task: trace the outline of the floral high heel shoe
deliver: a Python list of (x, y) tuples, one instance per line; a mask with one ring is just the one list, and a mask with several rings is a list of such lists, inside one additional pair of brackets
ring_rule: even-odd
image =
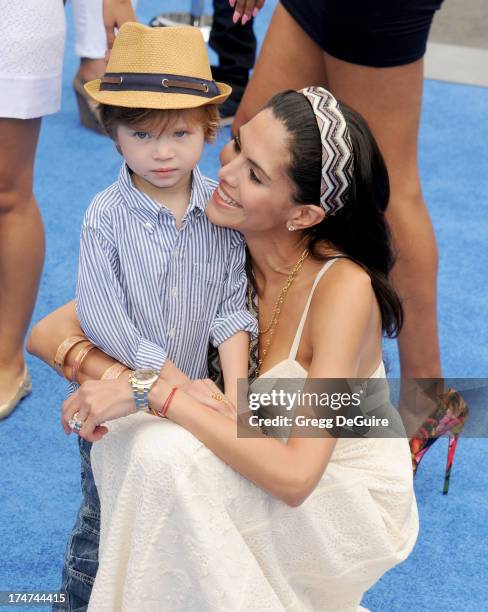
[(428, 449), (443, 435), (449, 435), (449, 443), (443, 490), (443, 494), (448, 494), (452, 466), (460, 434), (468, 417), (468, 407), (460, 394), (453, 389), (450, 389), (438, 396), (438, 406), (435, 412), (428, 418), (424, 422), (417, 432), (410, 440), (410, 446), (414, 477), (421, 461)]

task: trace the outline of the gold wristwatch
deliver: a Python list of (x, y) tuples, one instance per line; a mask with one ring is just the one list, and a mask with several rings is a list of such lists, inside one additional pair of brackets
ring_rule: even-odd
[(149, 410), (148, 398), (148, 394), (151, 388), (158, 378), (159, 372), (156, 370), (149, 368), (140, 368), (135, 370), (129, 379), (133, 390), (134, 401), (136, 405), (137, 410)]

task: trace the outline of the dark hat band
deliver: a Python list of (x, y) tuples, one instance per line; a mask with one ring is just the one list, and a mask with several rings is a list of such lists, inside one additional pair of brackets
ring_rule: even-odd
[(209, 98), (213, 98), (221, 94), (216, 82), (198, 78), (169, 74), (139, 73), (106, 73), (101, 77), (100, 91), (150, 91), (160, 93), (185, 94)]

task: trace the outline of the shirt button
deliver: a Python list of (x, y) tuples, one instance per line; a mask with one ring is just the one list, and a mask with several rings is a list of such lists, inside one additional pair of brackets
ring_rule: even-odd
[(177, 298), (178, 294), (178, 291), (176, 287), (173, 287), (171, 291), (171, 295), (175, 298)]
[(179, 249), (177, 248), (175, 248), (172, 254), (174, 258), (178, 257), (179, 253)]
[(169, 337), (174, 338), (176, 334), (176, 330), (175, 328), (171, 328), (168, 333)]
[(153, 225), (149, 222), (147, 222), (144, 224), (147, 229), (151, 230), (153, 229)]

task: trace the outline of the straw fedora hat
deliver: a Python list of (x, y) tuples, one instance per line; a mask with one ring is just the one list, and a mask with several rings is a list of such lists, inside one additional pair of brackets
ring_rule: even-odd
[(193, 108), (209, 104), (220, 104), (225, 101), (232, 91), (231, 86), (213, 81), (204, 39), (199, 29), (191, 26), (165, 27), (148, 27), (138, 23), (126, 22), (120, 29), (116, 37), (106, 70), (102, 78), (87, 82), (84, 86), (89, 96), (97, 102), (109, 105), (133, 108), (166, 109), (178, 109)]

